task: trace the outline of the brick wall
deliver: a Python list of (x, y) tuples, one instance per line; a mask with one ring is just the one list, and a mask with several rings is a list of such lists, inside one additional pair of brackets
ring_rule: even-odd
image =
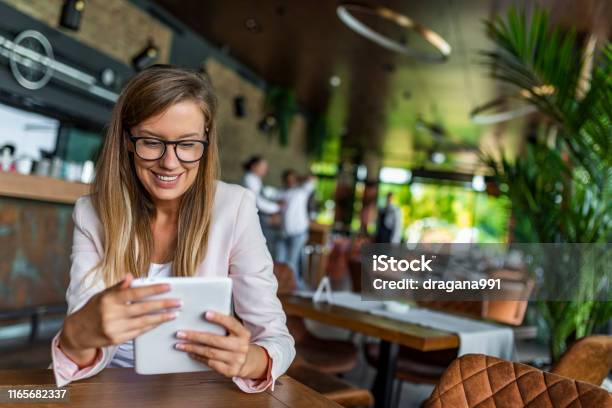
[[(264, 92), (218, 62), (214, 59), (210, 59), (205, 64), (206, 70), (211, 78), (219, 99), (218, 121), (219, 125), (219, 146), (221, 154), (221, 165), (222, 179), (227, 181), (238, 182), (242, 176), (241, 164), (249, 157), (254, 154), (261, 154), (269, 161), (269, 172), (265, 182), (271, 185), (279, 185), (281, 172), (288, 167), (303, 172), (307, 170), (307, 160), (305, 154), (305, 121), (302, 115), (296, 115), (291, 127), (288, 146), (280, 147), (276, 133), (270, 136), (259, 131), (257, 125), (264, 113), (263, 108)], [(244, 96), (247, 116), (242, 118), (235, 118), (233, 100), (238, 95)]]

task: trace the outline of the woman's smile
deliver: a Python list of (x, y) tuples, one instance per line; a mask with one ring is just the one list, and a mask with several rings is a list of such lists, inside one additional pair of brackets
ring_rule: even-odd
[(156, 171), (150, 171), (154, 176), (154, 180), (156, 185), (160, 187), (160, 188), (169, 189), (176, 187), (179, 182), (181, 181), (181, 177), (184, 173), (167, 174), (155, 172)]

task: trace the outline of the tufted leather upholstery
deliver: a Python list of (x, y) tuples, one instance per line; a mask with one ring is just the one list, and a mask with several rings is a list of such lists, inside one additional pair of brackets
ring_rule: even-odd
[(612, 408), (612, 395), (601, 388), (554, 374), (545, 372), (529, 366), (483, 355), (469, 354), (456, 359), (445, 372), (429, 398), (423, 405), (427, 408), (456, 408), (523, 407), (536, 408), (545, 407), (574, 408), (585, 407)]
[(599, 386), (608, 375), (612, 368), (612, 336), (606, 335), (593, 335), (581, 339), (575, 342), (561, 357), (550, 372), (560, 375)]

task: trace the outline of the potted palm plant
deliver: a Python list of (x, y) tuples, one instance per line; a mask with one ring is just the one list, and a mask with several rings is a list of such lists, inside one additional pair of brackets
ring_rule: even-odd
[[(515, 94), (524, 102), (537, 108), (542, 130), (518, 157), (496, 159), (489, 155), (485, 159), (505, 194), (511, 199), (515, 224), (513, 239), (525, 242), (558, 243), (608, 243), (612, 237), (612, 156), (610, 152), (612, 141), (612, 78), (611, 74), (612, 46), (609, 42), (585, 54), (583, 43), (574, 32), (552, 26), (547, 11), (534, 10), (531, 14), (512, 8), (505, 17), (496, 17), (486, 23), (488, 36), (496, 45), (495, 50), (483, 52), (485, 63), (490, 66), (492, 76), (514, 88)], [(605, 300), (595, 300), (594, 293), (587, 289), (578, 291), (579, 296), (571, 300), (559, 301), (548, 300), (540, 302), (540, 310), (549, 327), (551, 356), (555, 361), (565, 349), (569, 341), (590, 334), (598, 325), (612, 318), (612, 302)], [(607, 277), (585, 275), (579, 284), (587, 288), (597, 280)], [(550, 281), (562, 279), (560, 275), (546, 277)], [(562, 273), (553, 269), (547, 273)]]

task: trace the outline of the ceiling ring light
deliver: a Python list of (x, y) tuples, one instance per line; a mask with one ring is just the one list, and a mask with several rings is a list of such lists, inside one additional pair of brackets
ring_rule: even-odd
[(473, 123), (481, 125), (488, 125), (500, 123), (512, 120), (524, 116), (528, 115), (537, 111), (536, 106), (525, 104), (515, 109), (502, 111), (494, 113), (485, 113), (492, 109), (504, 106), (508, 100), (508, 97), (502, 96), (477, 107), (472, 110), (469, 115), (472, 122)]
[(530, 90), (526, 89), (520, 90), (516, 95), (506, 96), (502, 96), (477, 107), (472, 110), (469, 115), (472, 123), (483, 125), (487, 125), (499, 123), (507, 121), (533, 113), (537, 111), (536, 107), (528, 104), (524, 104), (515, 109), (503, 111), (495, 113), (484, 113), (494, 108), (501, 107), (511, 98), (516, 98), (523, 101), (531, 99), (534, 95), (540, 97), (553, 95), (556, 91), (555, 86), (548, 84), (533, 86)]
[[(348, 3), (339, 5), (336, 11), (338, 16), (343, 23), (357, 33), (379, 45), (389, 50), (403, 54), (410, 57), (430, 62), (443, 62), (447, 59), (451, 52), (451, 47), (439, 34), (404, 15), (382, 6), (368, 6)], [(421, 37), (435, 48), (438, 53), (426, 53), (407, 46), (399, 42), (381, 34), (365, 24), (355, 17), (354, 13), (361, 13), (376, 16), (392, 22), (401, 27), (418, 33)]]

